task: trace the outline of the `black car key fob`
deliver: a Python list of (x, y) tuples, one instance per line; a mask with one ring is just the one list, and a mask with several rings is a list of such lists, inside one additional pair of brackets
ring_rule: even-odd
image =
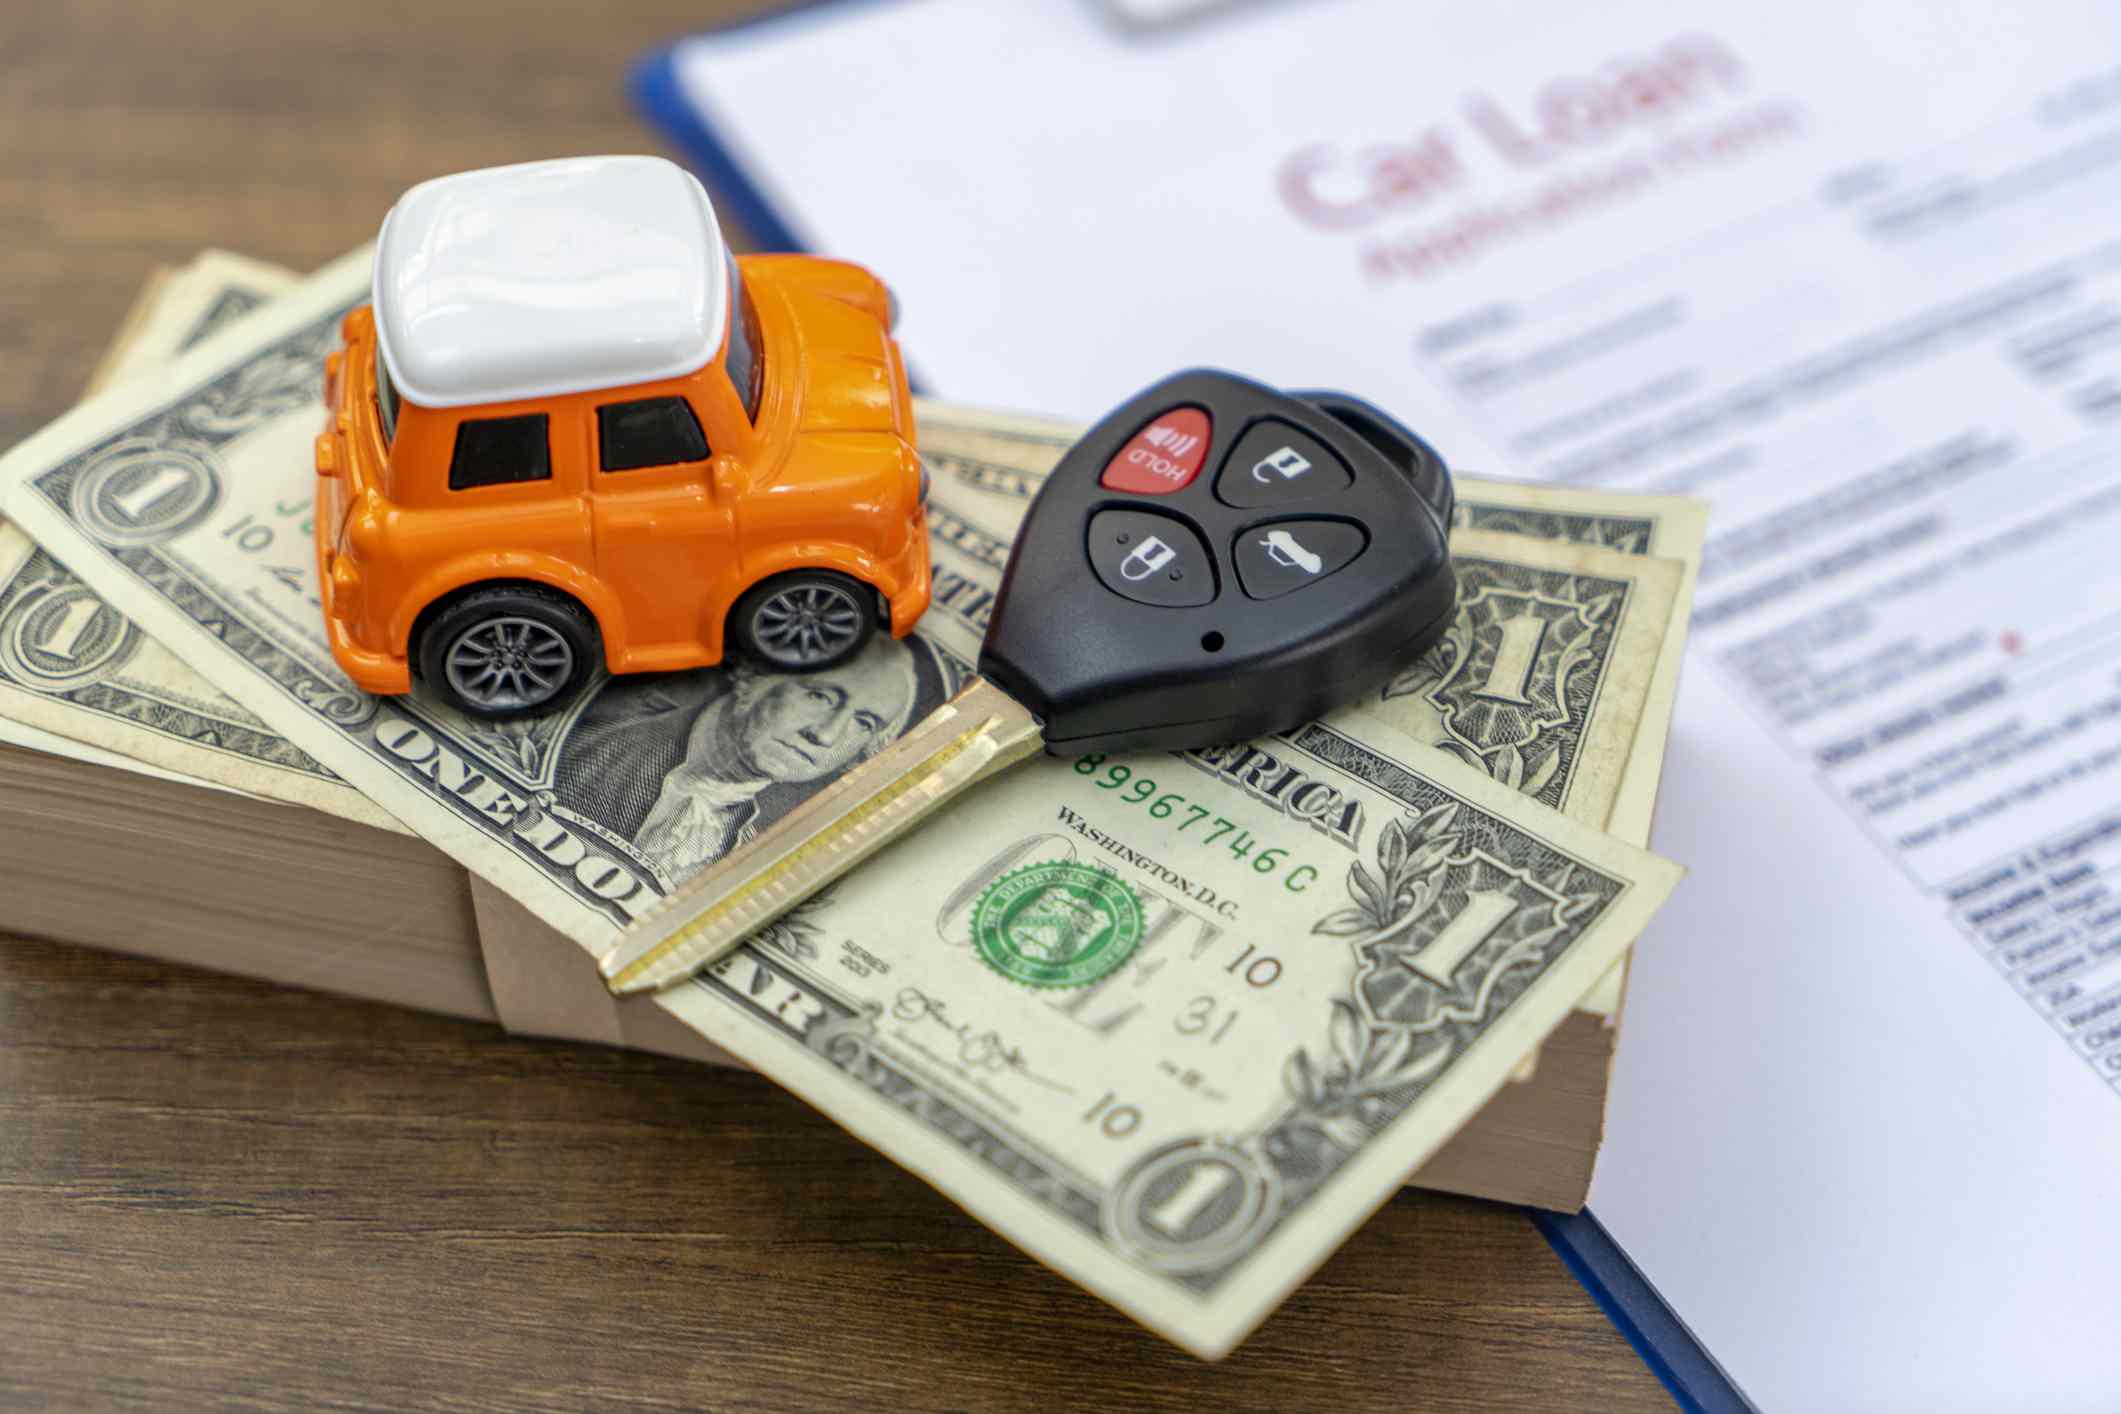
[(1286, 730), (1369, 693), (1438, 640), (1451, 617), (1456, 592), (1446, 544), (1453, 499), (1448, 471), (1431, 447), (1381, 411), (1341, 393), (1286, 394), (1228, 372), (1198, 370), (1177, 374), (1133, 398), (1093, 427), (1053, 469), (1023, 522), (994, 606), (979, 671), (1041, 720), (1046, 750), (1058, 755), (1204, 746)]
[(1380, 411), (1344, 394), (1285, 394), (1225, 372), (1193, 371), (1165, 380), (1105, 418), (1059, 461), (1028, 511), (1005, 569), (973, 681), (870, 759), (797, 806), (748, 844), (689, 878), (599, 962), (610, 987), (620, 994), (674, 985), (772, 921), (976, 781), (1028, 755), (1203, 747), (1286, 730), (1368, 693), (1442, 636), (1456, 592), (1445, 541), (1454, 503), (1447, 470), (1431, 448)]

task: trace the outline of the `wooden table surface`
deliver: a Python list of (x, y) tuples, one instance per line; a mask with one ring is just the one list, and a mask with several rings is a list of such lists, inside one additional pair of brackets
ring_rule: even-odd
[[(14, 1408), (809, 1408), (1668, 1409), (1664, 1392), (1517, 1210), (1414, 1192), (1394, 1199), (1232, 1358), (1196, 1363), (1038, 1266), (925, 1187), (764, 1081), (632, 1053), (511, 1038), (492, 1028), (0, 935), (0, 1406)], [(638, 5), (185, 3), (57, 2), (0, 8), (0, 443), (12, 444), (69, 405), (149, 271), (212, 244), (308, 269), (366, 239), (399, 190), (438, 172), (546, 156), (654, 148), (622, 97), (622, 65), (647, 45), (755, 6), (683, 0)]]

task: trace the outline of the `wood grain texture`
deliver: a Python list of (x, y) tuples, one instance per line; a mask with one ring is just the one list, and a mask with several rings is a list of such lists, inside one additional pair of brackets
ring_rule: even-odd
[[(1662, 1390), (1519, 1213), (1493, 1204), (1401, 1193), (1229, 1361), (1200, 1365), (1061, 1281), (763, 1080), (627, 1052), (513, 1039), (490, 1027), (0, 935), (0, 1407), (64, 1409), (1035, 1408), (1668, 1409)], [(622, 98), (622, 65), (648, 44), (756, 6), (693, 0), (615, 7), (521, 3), (308, 5), (74, 1), (0, 6), (0, 439), (12, 444), (70, 404), (149, 271), (214, 243), (307, 269), (361, 241), (404, 186), (442, 171), (534, 157), (652, 147)]]

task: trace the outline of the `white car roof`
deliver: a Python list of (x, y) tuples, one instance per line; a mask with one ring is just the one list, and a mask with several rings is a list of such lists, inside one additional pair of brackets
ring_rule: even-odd
[(554, 160), (465, 172), (424, 182), (407, 191), (385, 218), (374, 258), (373, 298), (382, 357), (401, 397), (418, 405), (442, 408), (610, 388), (693, 372), (720, 349), (729, 312), (724, 241), (705, 191), (692, 175), (660, 157), (615, 156)]

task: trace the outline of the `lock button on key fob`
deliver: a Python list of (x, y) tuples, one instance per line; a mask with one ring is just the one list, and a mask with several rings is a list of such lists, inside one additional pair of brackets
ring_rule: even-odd
[(1090, 565), (1106, 588), (1140, 604), (1168, 607), (1204, 606), (1216, 598), (1216, 580), (1205, 545), (1191, 529), (1170, 517), (1128, 509), (1114, 509), (1097, 512), (1090, 521), (1088, 541)]

